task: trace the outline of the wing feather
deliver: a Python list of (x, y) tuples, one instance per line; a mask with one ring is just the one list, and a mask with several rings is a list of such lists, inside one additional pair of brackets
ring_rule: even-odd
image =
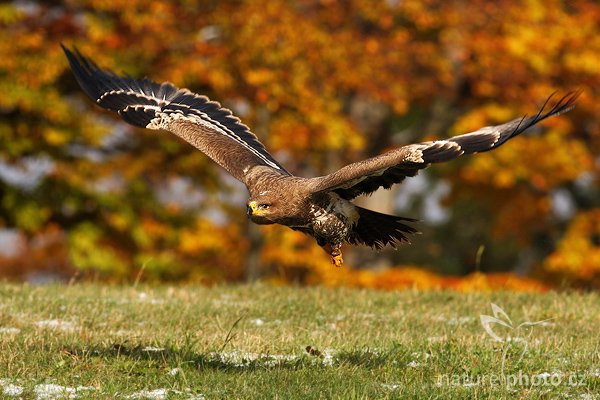
[(269, 167), (275, 171), (285, 175), (291, 175), (272, 156), (254, 134), (236, 117), (227, 109), (222, 107), (219, 103), (185, 89), (180, 89), (168, 82), (159, 84), (147, 78), (139, 80), (126, 76), (119, 76), (108, 70), (99, 68), (92, 60), (81, 55), (77, 50), (73, 52), (62, 46), (74, 74), (83, 91), (101, 107), (118, 113), (128, 124), (151, 129), (164, 129), (179, 136), (205, 153), (239, 180), (244, 181), (246, 173), (254, 166), (261, 165)]
[(577, 91), (568, 93), (557, 101), (549, 110), (545, 111), (547, 105), (553, 95), (548, 98), (537, 114), (533, 116), (516, 119), (501, 125), (485, 127), (473, 132), (453, 137), (446, 140), (440, 140), (408, 145), (369, 159), (348, 165), (333, 173), (310, 181), (312, 192), (334, 191), (344, 198), (349, 200), (363, 194), (369, 194), (381, 187), (389, 188), (394, 184), (400, 183), (407, 177), (415, 176), (419, 170), (426, 168), (432, 163), (446, 162), (462, 155), (488, 151), (498, 147), (544, 119), (553, 116), (569, 111), (573, 106), (581, 92)]

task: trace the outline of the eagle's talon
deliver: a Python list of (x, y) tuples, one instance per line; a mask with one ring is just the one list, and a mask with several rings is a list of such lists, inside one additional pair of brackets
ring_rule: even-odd
[(341, 252), (340, 253), (336, 255), (332, 255), (331, 262), (332, 260), (332, 264), (333, 264), (337, 267), (341, 267), (343, 263), (343, 258)]
[(343, 263), (343, 259), (342, 254), (340, 247), (340, 245), (333, 245), (329, 243), (327, 243), (322, 246), (325, 251), (331, 256), (331, 263), (337, 267), (341, 267)]

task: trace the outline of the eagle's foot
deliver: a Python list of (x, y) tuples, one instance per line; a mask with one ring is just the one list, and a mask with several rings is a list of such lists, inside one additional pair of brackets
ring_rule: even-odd
[(329, 254), (331, 255), (331, 263), (337, 267), (341, 267), (343, 263), (343, 258), (341, 250), (339, 244), (338, 246), (334, 246), (328, 243), (327, 243), (321, 247)]
[(343, 263), (343, 259), (341, 251), (339, 251), (339, 254), (334, 255), (332, 254), (331, 262), (337, 267), (341, 267)]

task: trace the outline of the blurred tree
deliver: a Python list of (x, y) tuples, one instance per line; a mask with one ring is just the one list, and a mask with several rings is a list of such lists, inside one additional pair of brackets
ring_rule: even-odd
[[(599, 102), (595, 101), (600, 81), (600, 6), (595, 0), (558, 1), (384, 1), (203, 1), (155, 2), (139, 0), (68, 0), (48, 2), (11, 2), (0, 4), (0, 228), (17, 229), (22, 254), (35, 252), (41, 269), (46, 264), (120, 279), (132, 276), (143, 266), (147, 278), (164, 279), (232, 280), (273, 273), (288, 280), (308, 281), (334, 279), (324, 253), (300, 234), (271, 227), (261, 228), (264, 246), (249, 237), (242, 206), (246, 191), (194, 149), (172, 136), (131, 129), (85, 100), (68, 69), (58, 43), (73, 44), (103, 66), (159, 81), (168, 80), (218, 100), (234, 110), (293, 172), (306, 176), (325, 173), (347, 163), (411, 141), (449, 136), (536, 111), (548, 94), (580, 88), (585, 90), (575, 111), (544, 124), (542, 136), (539, 128), (495, 152), (469, 158), (427, 171), (426, 189), (446, 181), (451, 191), (444, 203), (446, 218), (438, 227), (421, 224), (429, 233), (397, 252), (383, 252), (378, 256), (389, 264), (418, 264), (462, 274), (475, 270), (475, 252), (481, 243), (487, 246), (480, 268), (486, 270), (548, 271), (559, 276), (598, 276), (598, 270), (578, 263), (568, 249), (574, 240), (584, 241), (577, 256), (585, 261), (598, 251), (597, 231), (581, 222), (598, 210)], [(420, 192), (402, 213), (421, 218), (422, 206), (431, 207)], [(372, 253), (354, 252), (350, 264), (362, 268), (375, 264)], [(387, 212), (394, 202), (378, 196), (366, 201), (386, 203)], [(245, 273), (245, 260), (253, 260), (253, 272)], [(559, 191), (564, 202), (555, 201)]]

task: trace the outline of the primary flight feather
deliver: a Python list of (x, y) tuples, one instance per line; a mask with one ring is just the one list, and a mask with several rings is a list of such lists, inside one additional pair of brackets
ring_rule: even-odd
[(247, 204), (247, 215), (256, 224), (281, 224), (310, 235), (330, 254), (335, 265), (342, 265), (342, 243), (363, 244), (377, 248), (408, 240), (406, 235), (418, 232), (406, 223), (416, 220), (374, 212), (357, 206), (350, 201), (358, 196), (371, 193), (381, 187), (388, 188), (434, 163), (445, 162), (462, 155), (488, 151), (495, 149), (545, 118), (559, 114), (572, 108), (579, 93), (572, 92), (559, 99), (549, 110), (545, 111), (549, 98), (536, 115), (517, 119), (500, 125), (481, 128), (477, 131), (446, 139), (407, 145), (369, 159), (350, 164), (328, 175), (312, 178), (294, 176), (275, 160), (249, 128), (218, 103), (184, 89), (179, 89), (170, 83), (158, 84), (146, 78), (140, 80), (117, 75), (110, 71), (99, 67), (76, 50), (72, 52), (63, 46), (71, 68), (83, 91), (101, 107), (116, 112), (127, 122), (133, 125), (150, 129), (162, 129), (177, 135), (203, 152), (237, 179), (245, 184), (250, 194)]

